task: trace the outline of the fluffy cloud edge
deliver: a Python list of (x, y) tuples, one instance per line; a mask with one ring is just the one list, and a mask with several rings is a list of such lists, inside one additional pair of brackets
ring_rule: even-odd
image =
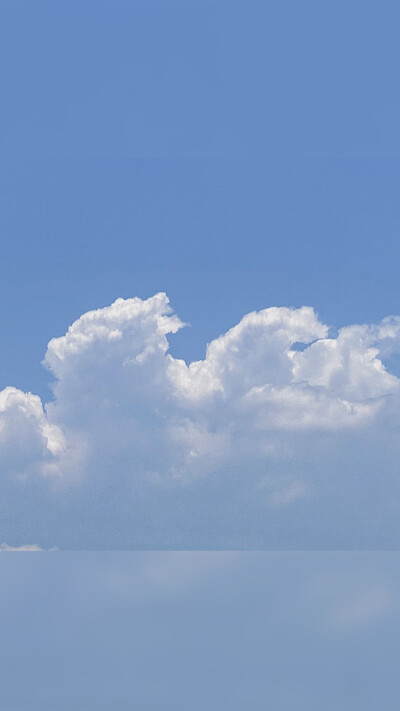
[(232, 461), (232, 452), (239, 461), (247, 462), (267, 457), (276, 445), (276, 435), (284, 439), (295, 433), (319, 430), (340, 431), (364, 427), (376, 421), (400, 392), (400, 380), (386, 369), (380, 356), (400, 347), (400, 317), (388, 317), (377, 325), (356, 325), (342, 328), (334, 338), (311, 307), (272, 307), (245, 315), (239, 323), (208, 344), (205, 359), (188, 363), (169, 354), (168, 334), (177, 332), (185, 324), (173, 313), (166, 294), (160, 293), (148, 299), (118, 299), (110, 306), (85, 313), (71, 325), (66, 334), (49, 342), (44, 363), (54, 377), (54, 401), (44, 405), (38, 396), (9, 387), (0, 392), (0, 462), (9, 476), (24, 479), (33, 471), (45, 477), (74, 477), (76, 472), (110, 466), (121, 454), (155, 482), (167, 477), (188, 479), (210, 473)]

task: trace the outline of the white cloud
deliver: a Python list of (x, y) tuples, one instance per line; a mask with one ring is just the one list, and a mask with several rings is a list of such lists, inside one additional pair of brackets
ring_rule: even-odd
[(52, 460), (63, 450), (65, 443), (61, 430), (46, 418), (40, 398), (30, 393), (24, 393), (12, 387), (6, 387), (0, 394), (0, 459), (4, 473), (8, 476), (13, 475), (22, 478), (36, 471), (43, 473), (51, 472), (53, 464)]
[[(317, 445), (323, 432), (339, 439), (342, 433), (364, 432), (398, 411), (399, 378), (387, 371), (382, 360), (400, 344), (400, 318), (386, 319), (378, 325), (344, 327), (336, 337), (330, 336), (328, 327), (319, 321), (312, 308), (271, 308), (245, 315), (240, 323), (208, 345), (205, 359), (189, 364), (168, 354), (168, 335), (184, 326), (173, 312), (164, 293), (148, 299), (119, 299), (109, 307), (86, 313), (71, 326), (65, 336), (49, 342), (44, 362), (54, 377), (54, 400), (44, 407), (37, 396), (8, 387), (0, 393), (0, 464), (6, 478), (26, 479), (42, 475), (49, 481), (80, 489), (77, 479), (92, 480), (104, 489), (106, 480), (127, 493), (141, 483), (158, 488), (176, 482), (186, 485), (201, 478), (225, 477), (228, 485), (232, 471), (241, 470), (243, 486), (258, 471), (261, 482), (280, 461), (302, 456)], [(298, 501), (307, 490), (300, 471), (293, 471), (293, 476), (274, 474), (263, 491), (271, 490), (270, 501), (280, 506)]]
[[(168, 354), (167, 334), (176, 332), (183, 324), (171, 311), (165, 293), (146, 299), (119, 299), (109, 307), (86, 313), (71, 326), (65, 336), (50, 341), (44, 362), (56, 379), (54, 387), (55, 401), (47, 405), (45, 415), (39, 397), (7, 387), (0, 395), (2, 455), (9, 472), (24, 476), (39, 468), (44, 473), (58, 472), (62, 477), (78, 467), (83, 473), (99, 455), (111, 464), (116, 453), (130, 455), (132, 474), (156, 478), (204, 473), (230, 458), (233, 447), (249, 456), (268, 452), (271, 433), (290, 431), (346, 429), (357, 427), (374, 420), (390, 395), (398, 394), (400, 379), (387, 372), (379, 356), (379, 344), (399, 341), (400, 319), (385, 320), (379, 327), (353, 326), (342, 329), (336, 338), (328, 338), (328, 328), (319, 321), (311, 308), (272, 308), (246, 315), (238, 325), (208, 345), (206, 359), (189, 364)], [(303, 350), (292, 349), (297, 342), (306, 345)]]
[(10, 546), (3, 542), (0, 546), (0, 552), (41, 552), (42, 550), (39, 545), (33, 544), (28, 544), (17, 547)]

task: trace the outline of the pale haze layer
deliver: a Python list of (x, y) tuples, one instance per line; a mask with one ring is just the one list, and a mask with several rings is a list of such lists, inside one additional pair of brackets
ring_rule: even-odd
[(268, 308), (245, 315), (239, 323), (208, 345), (204, 359), (189, 364), (169, 354), (169, 337), (184, 325), (173, 311), (164, 292), (149, 298), (118, 299), (110, 306), (83, 314), (63, 336), (49, 342), (44, 364), (53, 375), (53, 400), (45, 405), (38, 396), (8, 386), (0, 394), (1, 539), (9, 546), (33, 545), (64, 548), (325, 548), (396, 547), (399, 543), (398, 523), (400, 486), (398, 471), (400, 411), (399, 378), (384, 365), (400, 348), (400, 317), (389, 317), (375, 325), (350, 325), (337, 332), (320, 321), (313, 308)]
[(299, 711), (369, 711), (398, 709), (398, 659), (400, 571), (398, 553), (267, 553), (183, 552), (94, 553), (28, 556), (1, 555), (0, 623), (5, 644), (1, 645), (2, 709), (13, 711), (130, 711), (137, 708), (152, 711), (198, 711), (288, 709)]

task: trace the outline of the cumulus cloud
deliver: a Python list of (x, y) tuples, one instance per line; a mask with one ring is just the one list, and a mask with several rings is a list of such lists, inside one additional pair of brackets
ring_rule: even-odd
[(399, 379), (385, 368), (384, 359), (400, 345), (400, 317), (389, 318), (377, 325), (348, 326), (334, 335), (309, 306), (296, 309), (274, 307), (248, 314), (235, 326), (208, 345), (205, 359), (189, 364), (169, 354), (168, 334), (176, 333), (184, 324), (172, 311), (165, 293), (146, 299), (118, 299), (111, 306), (86, 313), (71, 326), (63, 337), (50, 340), (44, 362), (54, 378), (54, 400), (44, 406), (37, 396), (9, 387), (0, 393), (0, 463), (4, 478), (25, 481), (36, 476), (60, 487), (86, 487), (89, 480), (100, 490), (119, 489), (130, 495), (141, 483), (155, 490), (172, 485), (187, 487), (200, 480), (231, 481), (233, 471), (245, 487), (257, 475), (256, 491), (278, 506), (289, 505), (308, 494), (300, 471), (282, 472), (282, 463), (319, 447), (324, 436), (334, 440), (348, 433), (361, 433), (398, 414)]
[(24, 477), (36, 470), (46, 473), (51, 471), (53, 460), (64, 447), (64, 439), (60, 429), (50, 423), (45, 414), (40, 398), (30, 393), (24, 393), (12, 387), (6, 387), (0, 394), (0, 454), (3, 471), (6, 476)]

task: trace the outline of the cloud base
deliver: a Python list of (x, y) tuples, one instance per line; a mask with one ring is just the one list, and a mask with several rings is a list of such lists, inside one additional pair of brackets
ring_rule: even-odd
[[(30, 511), (33, 521), (51, 500), (54, 512), (45, 518), (57, 537), (57, 526), (64, 528), (69, 517), (77, 517), (75, 534), (62, 536), (74, 547), (296, 547), (296, 541), (310, 548), (344, 540), (349, 548), (366, 538), (366, 524), (350, 526), (348, 506), (356, 505), (372, 510), (371, 489), (385, 473), (387, 501), (382, 491), (377, 492), (384, 510), (393, 508), (390, 499), (398, 486), (394, 463), (398, 454), (399, 396), (400, 379), (386, 368), (383, 362), (400, 347), (400, 317), (388, 317), (379, 324), (347, 326), (334, 335), (309, 306), (295, 309), (273, 307), (247, 314), (239, 323), (207, 346), (205, 359), (188, 364), (170, 355), (168, 337), (184, 325), (171, 309), (167, 296), (163, 292), (148, 299), (117, 299), (111, 306), (83, 314), (62, 337), (49, 342), (44, 362), (53, 377), (54, 400), (44, 405), (38, 396), (8, 386), (0, 394), (0, 465), (4, 502), (13, 502), (8, 517), (10, 532), (26, 511)], [(334, 515), (318, 523), (321, 507), (329, 507), (329, 500), (343, 529), (334, 532)], [(398, 536), (387, 518), (384, 539)], [(35, 525), (18, 536), (40, 530)], [(364, 470), (364, 493), (359, 489)], [(279, 517), (287, 522), (276, 528)], [(86, 509), (86, 523), (80, 519)]]

